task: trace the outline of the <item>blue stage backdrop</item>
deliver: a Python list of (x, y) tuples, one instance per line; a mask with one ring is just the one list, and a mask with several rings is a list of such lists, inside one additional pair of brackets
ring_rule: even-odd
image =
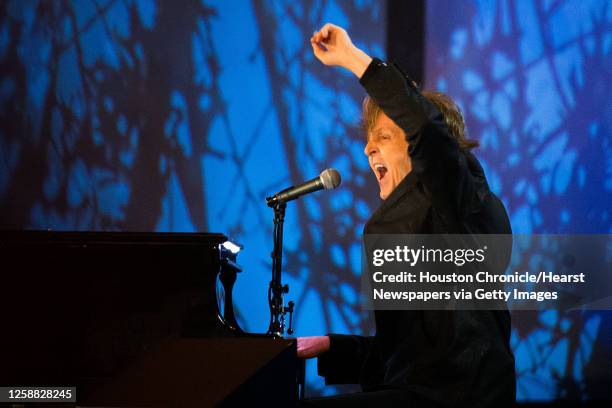
[[(510, 214), (514, 233), (612, 233), (612, 44), (612, 2), (576, 0), (556, 1), (480, 1), (476, 2), (433, 0), (427, 2), (426, 66), (425, 71), (427, 87), (447, 92), (457, 100), (466, 118), (470, 135), (480, 140), (481, 146), (477, 152), (483, 163), (492, 189), (504, 202)], [(518, 378), (517, 395), (520, 400), (547, 400), (557, 398), (609, 398), (609, 386), (612, 376), (606, 361), (610, 361), (612, 345), (612, 315), (608, 313), (560, 313), (549, 311), (545, 313), (513, 313), (512, 346), (515, 352)]]
[[(284, 276), (291, 289), (288, 298), (296, 301), (297, 336), (331, 332), (370, 333), (372, 321), (359, 307), (360, 237), (364, 222), (379, 203), (377, 188), (363, 152), (364, 139), (358, 127), (362, 89), (350, 74), (321, 66), (311, 55), (308, 38), (323, 22), (332, 21), (347, 28), (359, 45), (374, 55), (385, 57), (386, 3), (377, 1), (218, 1), (92, 0), (58, 1), (4, 0), (0, 9), (0, 227), (70, 230), (219, 231), (246, 246), (238, 259), (244, 268), (235, 291), (238, 314), (245, 329), (263, 333), (268, 324), (267, 292), (272, 244), (272, 212), (265, 205), (264, 196), (317, 175), (323, 168), (336, 167), (344, 179), (340, 189), (312, 195), (287, 205)], [(480, 152), (491, 184), (509, 208), (515, 232), (612, 232), (609, 206), (612, 187), (611, 105), (608, 91), (611, 85), (612, 8), (610, 2), (550, 1), (449, 2), (439, 0), (427, 2), (427, 83), (456, 97), (465, 111), (471, 136), (481, 140)], [(552, 312), (515, 315), (512, 345), (516, 351), (520, 399), (584, 398), (608, 391), (598, 381), (611, 379), (607, 364), (612, 354), (612, 320), (607, 313), (562, 315)], [(309, 395), (335, 393), (333, 387), (324, 388), (311, 361), (308, 366)]]

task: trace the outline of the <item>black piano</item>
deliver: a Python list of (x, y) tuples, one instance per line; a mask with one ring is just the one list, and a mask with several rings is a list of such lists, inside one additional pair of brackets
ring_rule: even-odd
[(236, 321), (232, 304), (232, 287), (241, 270), (225, 235), (209, 233), (151, 233), (4, 231), (0, 234), (0, 256), (2, 260), (0, 308), (3, 324), (0, 348), (0, 386), (76, 386), (76, 403), (80, 406), (293, 406), (297, 398), (300, 364), (297, 360), (295, 340), (271, 338), (244, 332)]

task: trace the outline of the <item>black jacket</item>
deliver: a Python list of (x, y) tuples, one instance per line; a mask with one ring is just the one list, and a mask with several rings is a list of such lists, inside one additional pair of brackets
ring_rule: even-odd
[[(325, 377), (326, 384), (360, 383), (364, 391), (391, 388), (406, 389), (442, 406), (505, 407), (515, 403), (515, 381), (514, 358), (509, 345), (510, 331), (510, 317), (507, 311), (464, 311), (375, 311), (376, 334), (372, 337), (331, 334), (330, 350), (318, 358), (318, 373)], [(471, 153), (462, 149), (449, 133), (442, 114), (420, 93), (398, 68), (374, 58), (360, 81), (370, 96), (407, 135), (412, 170), (372, 216), (364, 228), (364, 234), (458, 234), (511, 234), (510, 224), (503, 204), (489, 189), (482, 167)]]

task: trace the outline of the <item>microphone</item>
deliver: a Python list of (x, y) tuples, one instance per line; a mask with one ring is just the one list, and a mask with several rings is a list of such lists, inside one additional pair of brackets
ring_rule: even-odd
[(321, 172), (319, 176), (311, 180), (296, 186), (291, 186), (270, 197), (265, 198), (269, 207), (279, 203), (284, 203), (298, 198), (303, 195), (323, 189), (329, 190), (338, 187), (341, 183), (341, 177), (339, 173), (336, 169), (330, 168)]

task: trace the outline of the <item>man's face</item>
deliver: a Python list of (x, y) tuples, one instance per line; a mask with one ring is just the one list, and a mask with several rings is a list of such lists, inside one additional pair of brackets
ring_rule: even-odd
[(411, 163), (408, 154), (408, 144), (405, 137), (405, 133), (387, 116), (382, 112), (378, 117), (374, 126), (368, 136), (368, 141), (363, 152), (368, 156), (370, 166), (376, 177), (379, 184), (381, 199), (386, 199), (389, 195), (399, 184), (403, 179), (411, 170)]

